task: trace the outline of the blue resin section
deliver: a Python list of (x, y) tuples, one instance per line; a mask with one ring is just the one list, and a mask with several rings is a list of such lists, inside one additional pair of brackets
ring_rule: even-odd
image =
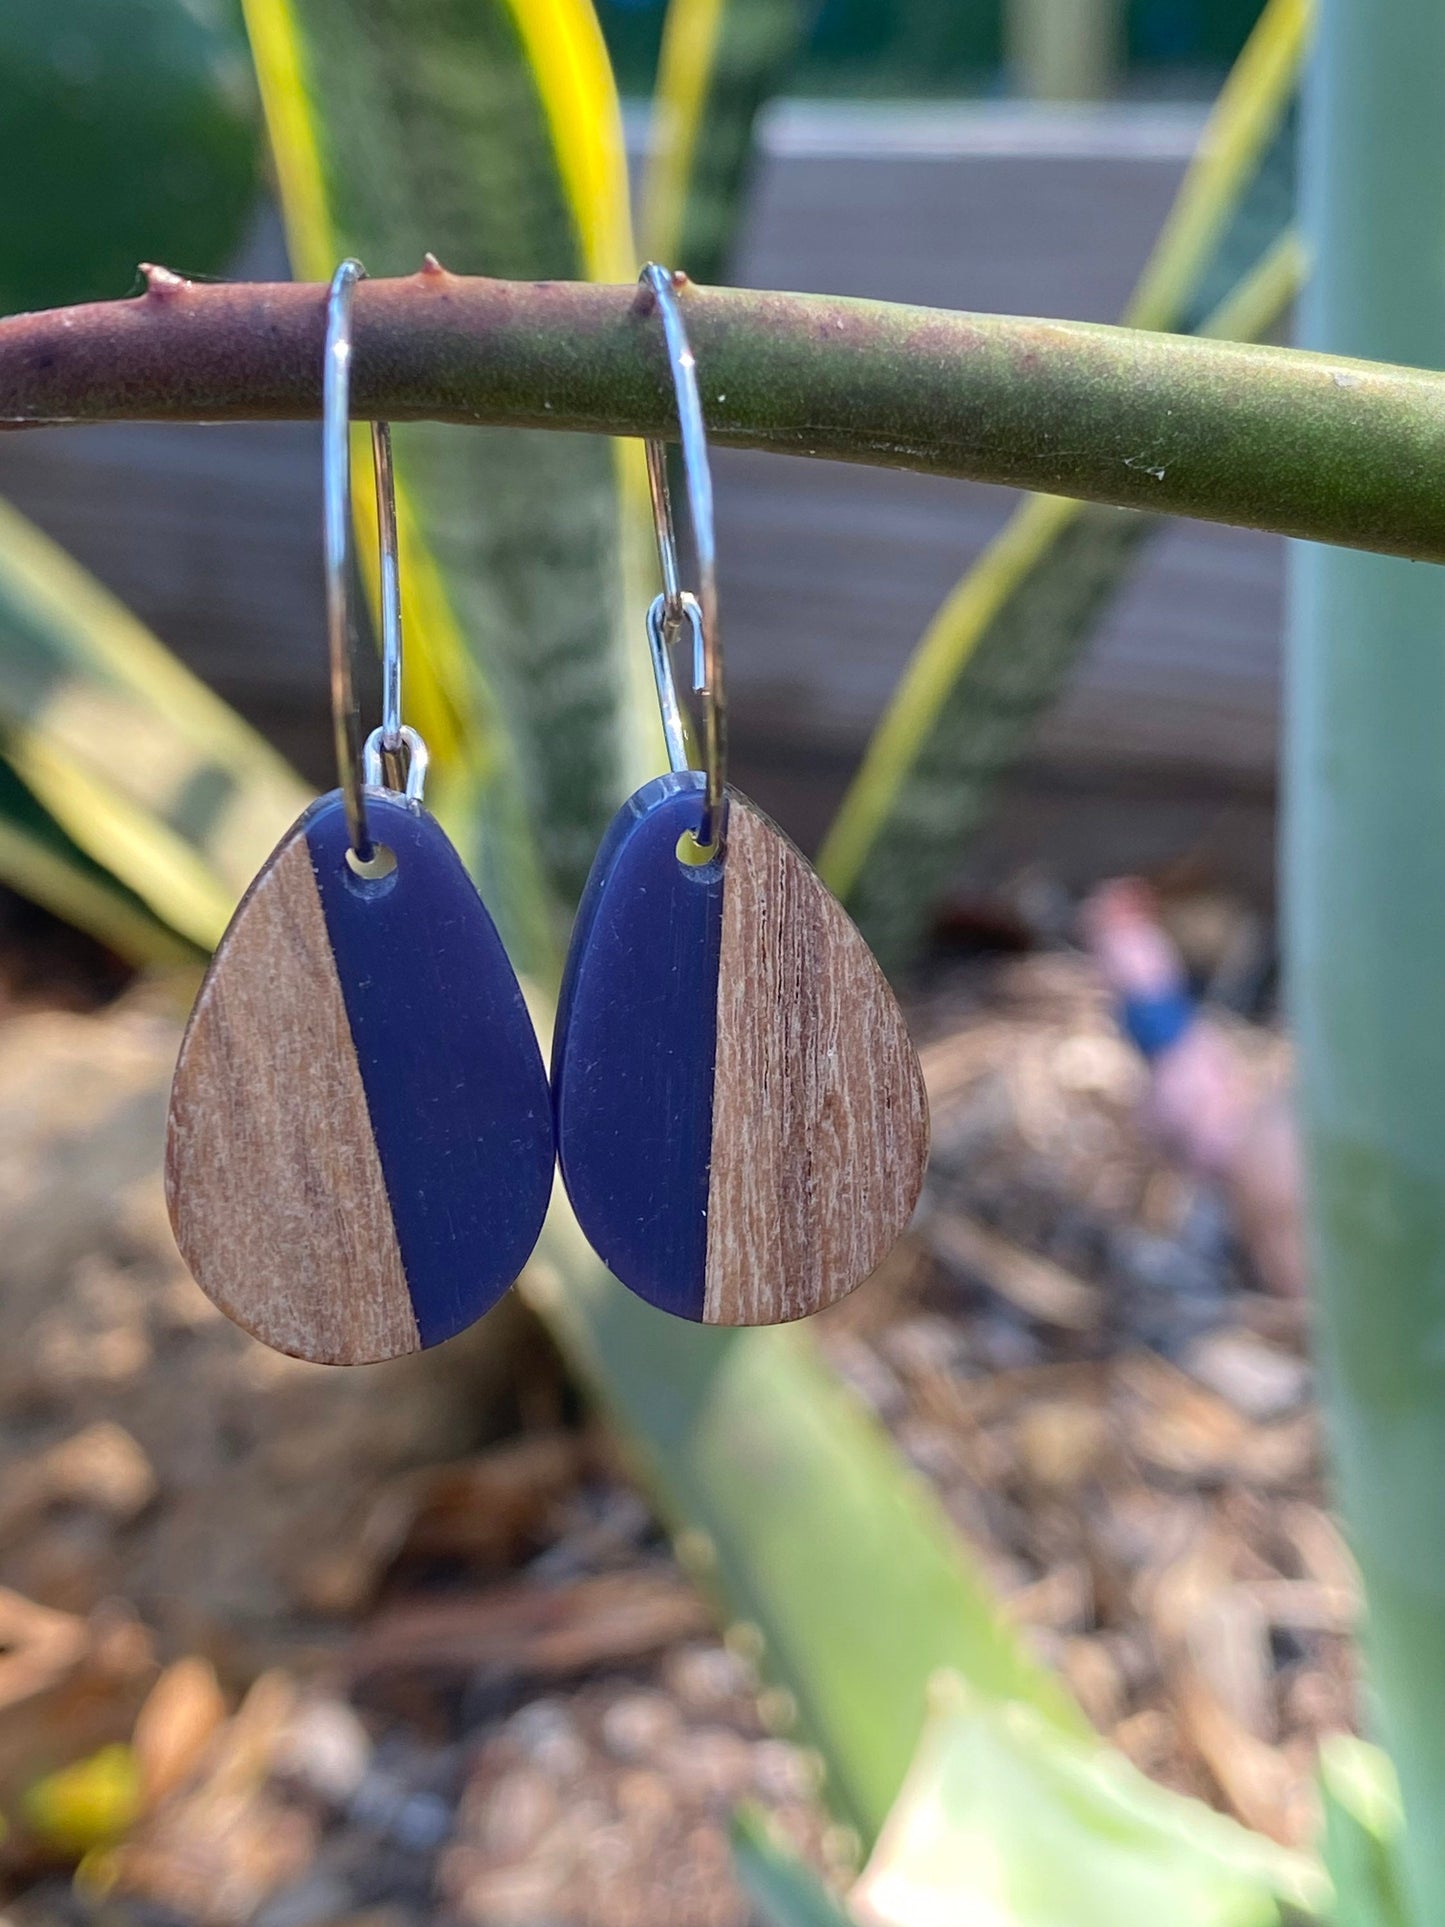
[(562, 1174), (577, 1218), (597, 1254), (621, 1281), (654, 1306), (699, 1321), (704, 1308), (717, 997), (725, 865), (687, 866), (675, 854), (680, 835), (699, 826), (703, 777), (688, 770), (664, 776), (638, 790), (615, 818), (598, 853), (579, 908), (561, 996), (552, 1064)]
[(1195, 1010), (1193, 1000), (1185, 990), (1175, 990), (1148, 996), (1125, 996), (1119, 1002), (1119, 1021), (1126, 1034), (1147, 1059), (1155, 1059), (1180, 1039), (1194, 1022)]
[(368, 830), (397, 858), (392, 875), (372, 882), (357, 878), (347, 864), (348, 832), (340, 793), (322, 799), (305, 820), (305, 831), (421, 1341), (428, 1347), (455, 1335), (487, 1311), (514, 1281), (534, 1248), (548, 1205), (555, 1166), (550, 1094), (533, 1026), (497, 931), (454, 849), (432, 817), (397, 796), (367, 791)]

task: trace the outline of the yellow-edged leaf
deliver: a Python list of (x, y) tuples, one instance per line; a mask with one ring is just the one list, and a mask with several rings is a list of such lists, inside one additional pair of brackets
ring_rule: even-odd
[(652, 145), (642, 193), (642, 233), (648, 255), (707, 283), (725, 279), (753, 161), (753, 130), (757, 112), (779, 88), (802, 45), (810, 9), (800, 0), (669, 0), (653, 106)]
[(197, 959), (200, 952), (167, 926), (132, 892), (70, 840), (15, 775), (9, 764), (0, 759), (0, 883), (85, 933), (135, 966), (181, 964)]
[[(820, 853), (820, 867), (888, 961), (902, 961), (919, 939), (929, 907), (991, 803), (994, 788), (1052, 699), (1155, 519), (1096, 505), (1039, 497), (1027, 500), (941, 607), (925, 632), (881, 720)], [(1298, 285), (1303, 265), (1298, 243), (1278, 225), (1287, 202), (1273, 177), (1309, 28), (1307, 0), (1271, 0), (1208, 122), (1198, 151), (1125, 316), (1133, 326), (1187, 326), (1236, 226), (1249, 253), (1228, 278), (1229, 294), (1196, 326), (1199, 332), (1247, 339), (1272, 325)], [(1248, 222), (1252, 195), (1266, 204), (1260, 220)]]
[(1270, 0), (1223, 87), (1190, 166), (1122, 319), (1127, 326), (1167, 331), (1177, 326), (1234, 213), (1248, 190), (1296, 87), (1313, 17), (1313, 0)]
[(213, 945), (252, 874), (306, 802), (310, 793), (262, 738), (170, 654), (147, 629), (65, 553), (4, 503), (0, 506), (0, 747), (27, 787), (76, 845), (145, 904), (158, 920), (195, 945)]
[[(435, 752), (440, 811), (472, 865), (521, 965), (546, 977), (556, 969), (559, 906), (576, 896), (602, 828), (635, 769), (639, 676), (623, 656), (623, 521), (616, 456), (606, 442), (418, 423), (396, 431), (408, 656), (406, 707)], [(297, 272), (321, 281), (344, 253), (356, 253), (374, 274), (407, 273), (430, 251), (450, 269), (523, 278), (629, 276), (633, 268), (620, 114), (599, 30), (587, 0), (476, 0), (462, 9), (439, 0), (363, 0), (339, 9), (326, 0), (245, 0)], [(627, 636), (626, 647), (645, 662), (642, 640)]]

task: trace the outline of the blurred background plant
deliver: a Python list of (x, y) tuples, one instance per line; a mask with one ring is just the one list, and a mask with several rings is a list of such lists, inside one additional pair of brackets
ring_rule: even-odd
[[(454, 1830), (446, 1904), (481, 1927), (561, 1917), (541, 1863), (593, 1866), (546, 1804), (656, 1800), (656, 1789), (586, 1780), (587, 1743), (622, 1764), (653, 1761), (659, 1721), (681, 1758), (734, 1718), (775, 1776), (772, 1818), (740, 1806), (727, 1877), (706, 1826), (688, 1834), (697, 1887), (658, 1899), (660, 1922), (778, 1921), (1260, 1924), (1310, 1913), (1370, 1925), (1405, 1919), (1393, 1857), (1399, 1815), (1387, 1763), (1359, 1740), (1327, 1752), (1318, 1799), (1300, 1796), (1314, 1746), (1284, 1770), (1265, 1743), (1263, 1652), (1347, 1635), (1355, 1579), (1318, 1503), (1316, 1449), (1282, 1380), (1301, 1330), (1258, 1313), (1248, 1392), (1214, 1397), (1189, 1318), (1166, 1338), (1122, 1320), (1088, 1279), (983, 1221), (960, 1176), (990, 1131), (1036, 1158), (1040, 1127), (990, 1055), (1001, 1025), (1026, 1062), (1018, 1011), (938, 1032), (929, 1068), (942, 1141), (925, 1234), (896, 1270), (912, 1361), (866, 1323), (811, 1333), (700, 1333), (657, 1317), (616, 1289), (559, 1217), (524, 1285), (567, 1368), (518, 1369), (537, 1339), (513, 1312), (487, 1322), (461, 1362), (359, 1377), (345, 1394), (208, 1326), (204, 1367), (179, 1339), (200, 1317), (134, 1216), (154, 1169), (152, 1114), (171, 1034), (164, 990), (130, 990), (102, 1130), (39, 1102), (21, 1048), (0, 1076), (0, 1154), (25, 1170), (33, 1111), (97, 1197), (87, 1233), (31, 1259), (35, 1198), (16, 1202), (12, 1333), (19, 1353), (47, 1338), (42, 1287), (105, 1230), (114, 1330), (145, 1327), (151, 1370), (196, 1381), (168, 1427), (148, 1402), (79, 1404), (91, 1426), (35, 1454), (33, 1391), (6, 1408), (40, 1498), (6, 1517), (11, 1532), (106, 1485), (127, 1531), (174, 1476), (192, 1495), (116, 1582), (157, 1631), (96, 1617), (87, 1588), (11, 1559), (14, 1683), (0, 1679), (0, 1786), (19, 1870), (80, 1859), (79, 1905), (294, 1927), (355, 1913), (368, 1889), (317, 1843), (343, 1812), (417, 1876)], [(1194, 149), (1122, 314), (1135, 327), (1261, 340), (1281, 328), (1306, 268), (1293, 220), (1296, 98), (1309, 21), (1305, 0), (1007, 0), (963, 8), (767, 0), (546, 0), (244, 0), (35, 0), (0, 22), (0, 142), (25, 193), (0, 238), (0, 294), (10, 309), (124, 294), (140, 261), (196, 275), (265, 272), (277, 202), (295, 275), (321, 281), (351, 251), (376, 275), (412, 273), (429, 250), (452, 272), (628, 281), (648, 256), (714, 281), (734, 276), (763, 141), (826, 163), (863, 130), (874, 151), (1093, 154), (1116, 175)], [(611, 809), (660, 757), (638, 614), (649, 589), (636, 444), (410, 423), (397, 430), (412, 715), (433, 749), (435, 800), (545, 1008), (577, 891)], [(0, 517), (0, 868), (22, 943), (50, 931), (15, 907), (30, 901), (130, 968), (183, 975), (217, 939), (240, 891), (303, 803), (324, 767), (320, 657), (253, 678), (246, 722), (55, 542), (8, 507)], [(1157, 517), (1037, 497), (1020, 504), (926, 624), (834, 813), (831, 776), (796, 812), (823, 870), (930, 1020), (929, 946), (980, 919), (957, 879), (1003, 785), (1160, 529)], [(385, 1726), (424, 1728), (427, 1669), (467, 1675), (459, 1721), (477, 1773), (457, 1813), (360, 1729), (331, 1670), (282, 1621), (370, 1610), (394, 1571), (503, 1570), (581, 1480), (602, 1511), (535, 1555), (534, 1591), (392, 1605), (348, 1649), (343, 1679)], [(488, 1708), (486, 1680), (509, 1664), (554, 1680), (569, 1637), (592, 1665), (651, 1663), (682, 1640), (706, 1730), (673, 1734), (658, 1695)], [(1109, 1532), (1143, 1540), (1162, 1703), (1140, 1711), (1148, 1664), (1098, 1633), (1127, 1587), (1103, 1529), (1058, 1554), (1071, 1485), (1127, 1460), (1136, 1483), (1109, 1498)], [(122, 471), (162, 445), (100, 429), (87, 472), (0, 461), (0, 477), (95, 547)], [(1027, 1344), (981, 1349), (959, 1378), (916, 1272), (931, 1264), (1023, 1314)], [(1134, 1090), (1103, 1011), (1071, 982), (1040, 1022), (1075, 1091)], [(709, 1645), (688, 1585), (608, 1551), (632, 1476), (729, 1640)], [(788, 825), (796, 688), (759, 680), (760, 790)], [(226, 1417), (267, 1467), (254, 1487), (194, 1446), (206, 1389), (232, 1383)], [(313, 1556), (264, 1598), (237, 1572), (276, 1507)], [(244, 627), (262, 629), (293, 574), (267, 582), (276, 518), (249, 531)], [(1061, 927), (1027, 881), (987, 912), (1018, 942)], [(577, 1423), (573, 1383), (607, 1416), (628, 1472)], [(1147, 1269), (1140, 1244), (1081, 1268), (1116, 1284)], [(767, 1786), (716, 1767), (704, 1809)], [(1190, 1772), (1158, 1745), (1161, 1719), (1194, 1736)], [(928, 115), (965, 91), (986, 96), (959, 129)], [(886, 212), (860, 196), (844, 232), (870, 239)], [(219, 1552), (197, 1517), (221, 1505), (236, 1548)], [(523, 1437), (476, 1459), (456, 1455), (512, 1424)], [(182, 1589), (208, 1599), (204, 1632), (175, 1606)], [(542, 1423), (504, 1387), (540, 1383)], [(1233, 63), (1208, 119), (1189, 105)], [(329, 1526), (277, 1499), (301, 1485)], [(610, 1919), (582, 1880), (577, 1920)], [(248, 1694), (230, 1713), (209, 1663)], [(759, 470), (737, 467), (738, 521)], [(367, 1437), (385, 1397), (396, 1438)], [(944, 1407), (960, 1463), (940, 1466)]]

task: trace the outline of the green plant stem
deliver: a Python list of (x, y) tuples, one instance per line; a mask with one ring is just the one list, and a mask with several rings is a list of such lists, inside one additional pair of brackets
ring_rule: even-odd
[[(1072, 323), (966, 314), (800, 295), (690, 288), (685, 305), (714, 439), (724, 444), (931, 471), (1164, 513), (1186, 514), (1422, 559), (1445, 560), (1445, 376), (1293, 351)], [(667, 436), (674, 422), (660, 334), (646, 297), (633, 287), (463, 279), (434, 268), (413, 278), (365, 283), (357, 294), (355, 403), (358, 414)], [(193, 285), (153, 272), (150, 292), (133, 300), (17, 317), (0, 324), (0, 418), (16, 426), (66, 421), (296, 418), (318, 413), (323, 292), (311, 285)]]
[[(1400, 1849), (1415, 1920), (1423, 1927), (1445, 1919), (1445, 1279), (1445, 1028), (1440, 1019), (1445, 939), (1445, 574), (1378, 557), (1307, 548), (1294, 556), (1286, 797), (1292, 1013), (1298, 1037), (1326, 1404), (1346, 1520), (1365, 1580), (1367, 1649), (1374, 1712), (1399, 1771), (1407, 1823)], [(1445, 221), (1445, 127), (1438, 84), (1445, 67), (1445, 11), (1436, 0), (1326, 0), (1306, 105), (1304, 217), (1315, 268), (1301, 318), (1307, 339), (1352, 352), (1425, 359), (1445, 356), (1445, 283), (1439, 260)]]

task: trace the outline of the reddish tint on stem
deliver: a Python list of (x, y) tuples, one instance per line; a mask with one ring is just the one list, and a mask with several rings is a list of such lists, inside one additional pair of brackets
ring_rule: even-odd
[[(1185, 514), (1429, 560), (1445, 560), (1445, 375), (1281, 349), (1067, 322), (957, 313), (827, 297), (689, 286), (685, 298), (711, 436), (720, 443), (955, 475), (1165, 513)], [(454, 276), (433, 262), (412, 278), (368, 281), (356, 294), (356, 414), (668, 437), (675, 427), (663, 344), (646, 293), (634, 284), (518, 283)], [(0, 321), (0, 423), (23, 427), (63, 421), (277, 419), (318, 414), (325, 290), (307, 284), (190, 284), (153, 267), (141, 297)]]

